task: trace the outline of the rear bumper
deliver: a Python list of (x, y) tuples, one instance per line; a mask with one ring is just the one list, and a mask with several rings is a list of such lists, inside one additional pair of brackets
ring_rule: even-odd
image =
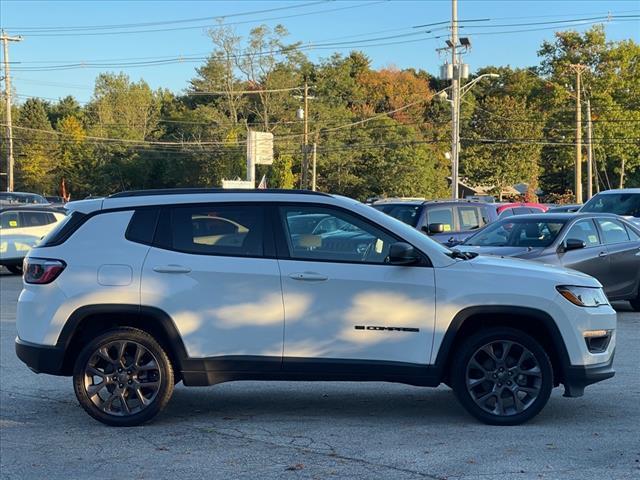
[(28, 366), (32, 370), (37, 373), (45, 373), (55, 375), (63, 375), (64, 350), (56, 346), (50, 346), (35, 344), (21, 340), (20, 338), (16, 338), (15, 343), (15, 348), (18, 358)]
[(564, 397), (579, 397), (583, 395), (586, 386), (605, 380), (614, 376), (615, 372), (613, 365), (613, 354), (609, 361), (604, 363), (586, 366), (569, 366), (565, 368), (565, 377), (564, 384), (565, 390)]

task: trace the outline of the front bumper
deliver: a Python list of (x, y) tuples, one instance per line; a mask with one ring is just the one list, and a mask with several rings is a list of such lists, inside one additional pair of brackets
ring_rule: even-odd
[(586, 386), (605, 380), (614, 376), (615, 372), (613, 365), (613, 353), (609, 360), (605, 363), (583, 366), (571, 366), (565, 367), (564, 377), (565, 397), (579, 397), (583, 395)]
[(36, 344), (24, 341), (16, 337), (15, 344), (15, 348), (18, 358), (28, 366), (32, 370), (37, 373), (43, 373), (55, 375), (63, 375), (64, 349), (56, 346), (49, 346)]

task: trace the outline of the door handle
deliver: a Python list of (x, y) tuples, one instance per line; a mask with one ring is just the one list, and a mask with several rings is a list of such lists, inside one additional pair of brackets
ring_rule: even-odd
[(601, 258), (604, 258), (608, 256), (608, 253), (603, 251), (601, 252), (600, 252), (598, 256)]
[(297, 273), (293, 273), (289, 274), (289, 278), (300, 281), (316, 282), (329, 280), (327, 276), (318, 273), (312, 272), (301, 272)]
[(158, 273), (191, 273), (191, 268), (179, 265), (159, 265), (161, 266), (156, 266), (152, 269)]

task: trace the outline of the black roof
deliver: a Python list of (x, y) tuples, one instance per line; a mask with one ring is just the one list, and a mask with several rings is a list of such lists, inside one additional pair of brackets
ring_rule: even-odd
[(266, 193), (289, 194), (300, 194), (326, 196), (330, 196), (329, 194), (307, 190), (277, 189), (233, 189), (211, 188), (172, 188), (168, 189), (159, 189), (137, 190), (125, 191), (113, 194), (106, 198), (118, 198), (163, 195), (199, 194), (241, 193)]

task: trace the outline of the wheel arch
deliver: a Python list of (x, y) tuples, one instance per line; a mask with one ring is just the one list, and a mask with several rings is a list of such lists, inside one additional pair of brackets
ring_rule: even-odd
[(530, 335), (541, 344), (551, 359), (554, 372), (554, 384), (564, 383), (566, 368), (570, 363), (568, 353), (558, 326), (548, 313), (535, 308), (516, 306), (487, 306), (470, 307), (460, 311), (453, 319), (446, 332), (437, 354), (435, 363), (444, 381), (448, 382), (449, 372), (456, 350), (463, 340), (473, 333), (485, 327), (506, 326), (520, 330)]
[(187, 353), (181, 337), (170, 316), (162, 310), (157, 308), (137, 305), (117, 304), (100, 304), (80, 307), (70, 315), (58, 339), (56, 346), (64, 351), (62, 367), (62, 375), (71, 375), (76, 358), (88, 340), (110, 329), (121, 327), (131, 327), (140, 329), (150, 334), (164, 349), (172, 362), (176, 376), (180, 375)]

